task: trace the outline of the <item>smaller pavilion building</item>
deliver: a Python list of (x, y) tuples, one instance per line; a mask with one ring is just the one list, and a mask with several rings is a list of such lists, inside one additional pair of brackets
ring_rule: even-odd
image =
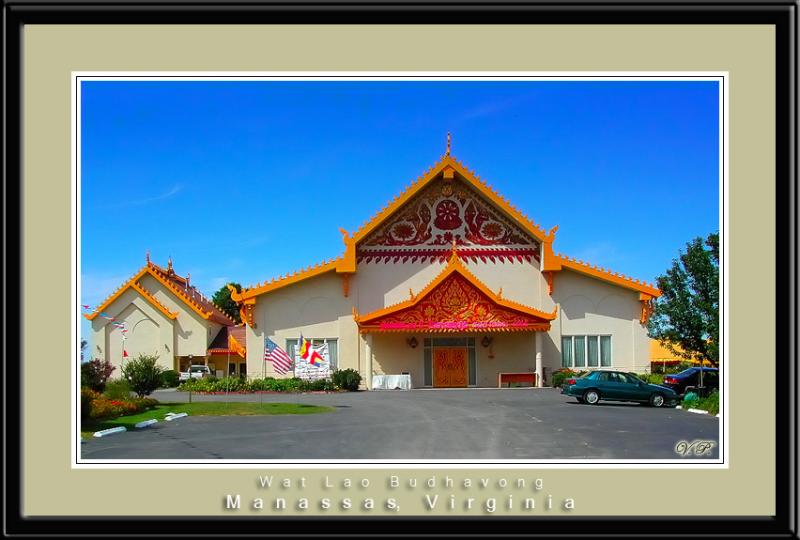
[[(183, 278), (174, 271), (171, 258), (165, 268), (151, 262), (148, 253), (145, 265), (115, 291), (92, 312), (84, 315), (92, 324), (92, 333), (90, 358), (100, 358), (110, 361), (117, 369), (113, 376), (119, 377), (122, 363), (141, 354), (158, 355), (160, 365), (166, 369), (185, 371), (190, 364), (205, 364), (216, 374), (247, 374), (245, 328), (234, 321), (190, 283), (190, 274)], [(101, 313), (124, 325), (128, 330), (124, 337), (121, 329)]]

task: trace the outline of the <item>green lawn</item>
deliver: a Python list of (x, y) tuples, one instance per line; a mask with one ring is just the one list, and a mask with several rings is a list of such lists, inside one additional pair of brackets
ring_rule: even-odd
[(135, 424), (145, 420), (156, 419), (161, 423), (169, 412), (178, 413), (186, 412), (191, 416), (263, 415), (308, 414), (312, 414), (333, 412), (335, 409), (331, 407), (302, 404), (286, 403), (210, 402), (194, 403), (161, 403), (151, 410), (134, 415), (124, 416), (107, 420), (81, 420), (81, 438), (90, 438), (94, 432), (105, 429), (122, 426), (133, 430)]

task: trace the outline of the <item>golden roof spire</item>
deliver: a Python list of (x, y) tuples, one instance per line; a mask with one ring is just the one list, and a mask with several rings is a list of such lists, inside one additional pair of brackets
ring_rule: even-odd
[(451, 147), (451, 134), (449, 131), (447, 134), (446, 157), (450, 155)]

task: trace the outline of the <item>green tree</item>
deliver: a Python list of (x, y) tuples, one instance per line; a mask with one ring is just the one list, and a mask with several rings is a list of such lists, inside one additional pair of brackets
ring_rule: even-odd
[(651, 337), (658, 340), (672, 352), (686, 359), (696, 358), (709, 361), (716, 366), (719, 361), (719, 233), (712, 233), (705, 240), (699, 237), (686, 244), (686, 251), (681, 251), (665, 274), (657, 278), (657, 284), (663, 294), (654, 301), (653, 310), (648, 323), (648, 330)]
[[(234, 320), (239, 325), (241, 322), (239, 307), (235, 301), (231, 297), (231, 293), (226, 284), (212, 295), (212, 300), (220, 309)], [(241, 292), (241, 285), (237, 283), (231, 283), (230, 285), (234, 286), (237, 292)]]
[(157, 364), (158, 355), (148, 355), (140, 354), (138, 357), (126, 363), (122, 369), (123, 377), (129, 381), (131, 389), (140, 397), (148, 395), (158, 388), (161, 385), (164, 368)]

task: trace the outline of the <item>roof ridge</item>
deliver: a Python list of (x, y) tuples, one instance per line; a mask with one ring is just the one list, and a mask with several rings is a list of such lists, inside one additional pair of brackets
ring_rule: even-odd
[[(207, 319), (214, 315), (220, 315), (229, 322), (235, 322), (229, 316), (220, 310), (218, 314), (211, 310), (207, 310), (192, 297), (178, 287), (167, 277), (159, 275), (165, 273), (154, 263), (147, 261), (147, 267), (153, 271), (153, 275), (163, 284), (169, 288), (172, 292), (180, 297), (204, 317)], [(186, 286), (199, 294), (202, 299), (207, 300), (195, 286), (189, 285)], [(154, 269), (153, 266), (158, 267), (158, 270)]]

